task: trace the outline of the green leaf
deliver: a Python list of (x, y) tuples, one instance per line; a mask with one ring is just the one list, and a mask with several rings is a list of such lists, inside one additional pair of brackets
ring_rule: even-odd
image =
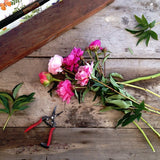
[(76, 89), (74, 90), (76, 98), (79, 99), (79, 96)]
[(157, 33), (153, 32), (155, 31), (150, 30), (150, 34), (153, 39), (158, 40), (158, 36)]
[(116, 110), (117, 108), (118, 107), (108, 106), (100, 110), (100, 112), (106, 112), (112, 110)]
[(35, 93), (32, 93), (27, 96), (25, 94), (24, 96), (18, 99), (17, 97), (17, 99), (14, 103), (12, 107), (14, 110), (17, 109), (18, 109), (22, 106), (32, 102), (34, 99), (34, 97), (33, 97)]
[(115, 105), (121, 109), (127, 109), (131, 107), (132, 105), (133, 107), (132, 101), (116, 100), (112, 100), (107, 98), (105, 98), (106, 103)]
[(83, 93), (82, 98), (82, 102), (84, 102), (84, 99), (86, 95), (89, 91), (89, 87), (88, 89), (87, 87)]
[(117, 127), (122, 124), (124, 120), (128, 118), (130, 116), (131, 112), (129, 112), (123, 116), (118, 122), (116, 126)]
[(113, 95), (106, 98), (108, 99), (115, 100), (125, 100), (127, 99), (123, 96), (118, 94)]
[(110, 76), (118, 78), (123, 79), (123, 76), (121, 74), (114, 72), (115, 73), (111, 73)]
[(24, 83), (20, 83), (14, 87), (12, 91), (13, 97), (15, 100), (17, 95), (17, 94), (19, 90), (23, 84)]
[(148, 35), (146, 39), (146, 45), (147, 47), (150, 39), (150, 37), (151, 35)]
[(135, 15), (134, 16), (135, 18), (138, 23), (141, 24), (143, 23), (140, 17), (139, 17)]
[(8, 98), (3, 97), (5, 96), (0, 96), (0, 103), (3, 104), (7, 111), (8, 114), (10, 112), (9, 103), (7, 99)]
[(155, 26), (156, 21), (155, 20), (149, 24), (149, 27), (152, 28)]
[(120, 87), (116, 82), (112, 76), (110, 74), (110, 81), (112, 85), (116, 88), (120, 88)]
[(2, 96), (6, 98), (12, 102), (10, 103), (13, 103), (13, 99), (11, 95), (5, 92), (0, 92), (0, 96)]
[(125, 28), (125, 30), (133, 34), (137, 34), (138, 33), (143, 31), (141, 30), (132, 30)]
[[(17, 109), (19, 110), (24, 110), (30, 107), (31, 106), (21, 106), (21, 107)], [(16, 111), (16, 110), (15, 109), (15, 111)]]
[(149, 33), (147, 30), (146, 32), (145, 32), (140, 36), (139, 40), (138, 40), (136, 45), (138, 45), (142, 40), (146, 39)]
[(139, 33), (135, 35), (137, 36), (135, 37), (140, 37), (144, 32), (144, 30)]
[(136, 115), (131, 115), (122, 122), (122, 125), (123, 127), (129, 124), (130, 123), (132, 123), (136, 118), (137, 120), (137, 116), (138, 118), (140, 114)]
[(103, 66), (106, 60), (107, 60), (110, 55), (111, 54), (109, 54), (105, 56), (103, 60), (102, 64)]
[(0, 114), (2, 112), (7, 113), (9, 112), (5, 109), (0, 109)]
[(142, 16), (142, 22), (146, 27), (148, 25), (148, 21), (147, 20), (144, 16), (143, 14)]

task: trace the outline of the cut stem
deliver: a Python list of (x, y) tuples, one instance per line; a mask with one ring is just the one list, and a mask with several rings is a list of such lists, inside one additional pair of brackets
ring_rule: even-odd
[(146, 140), (154, 153), (155, 151), (155, 150), (153, 146), (145, 133), (141, 127), (134, 121), (133, 120), (133, 124), (135, 124), (135, 125), (140, 131), (143, 135)]
[(127, 84), (122, 82), (118, 82), (116, 83), (120, 84), (130, 87), (142, 90), (150, 93), (160, 98), (160, 95), (148, 89), (134, 85), (130, 84)]
[(160, 133), (153, 128), (145, 119), (141, 117), (141, 120), (148, 125), (157, 136), (160, 137)]
[(12, 115), (9, 115), (4, 125), (3, 130), (4, 131), (6, 127), (11, 116)]
[(160, 23), (160, 22), (156, 22), (158, 23), (155, 23), (155, 25), (159, 25)]
[(142, 77), (137, 78), (130, 80), (122, 82), (126, 84), (127, 84), (136, 82), (144, 80), (154, 79), (155, 78), (160, 77), (160, 73), (158, 73), (153, 75)]

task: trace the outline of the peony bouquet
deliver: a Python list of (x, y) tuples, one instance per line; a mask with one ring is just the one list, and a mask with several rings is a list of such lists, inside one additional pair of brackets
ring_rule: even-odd
[[(142, 113), (151, 113), (160, 114), (159, 109), (151, 106), (142, 101), (141, 102), (127, 92), (123, 87), (127, 86), (143, 90), (152, 94), (156, 96), (160, 97), (159, 95), (147, 89), (130, 84), (139, 81), (146, 80), (155, 78), (160, 76), (160, 73), (153, 75), (145, 77), (141, 77), (127, 81), (123, 81), (123, 77), (118, 73), (112, 72), (106, 78), (103, 67), (105, 62), (109, 56), (109, 52), (106, 48), (102, 48), (100, 40), (95, 40), (84, 51), (79, 48), (74, 48), (68, 56), (64, 58), (58, 55), (54, 55), (49, 61), (48, 66), (48, 72), (41, 72), (39, 75), (41, 83), (46, 87), (53, 84), (52, 88), (48, 91), (52, 96), (52, 90), (56, 89), (56, 93), (68, 104), (73, 96), (76, 96), (79, 102), (84, 101), (84, 98), (88, 92), (94, 92), (95, 94), (93, 102), (98, 96), (101, 104), (105, 107), (99, 111), (104, 112), (110, 110), (116, 110), (121, 112), (124, 114), (122, 118), (117, 123), (116, 127), (120, 126), (125, 126), (132, 123), (137, 127), (144, 136), (144, 137), (153, 151), (154, 152), (156, 151), (147, 136), (141, 127), (139, 126), (138, 121), (142, 121), (149, 126), (156, 135), (160, 137), (160, 134), (142, 117)], [(86, 54), (91, 58), (87, 62), (84, 58)], [(103, 55), (103, 59), (101, 58)]]

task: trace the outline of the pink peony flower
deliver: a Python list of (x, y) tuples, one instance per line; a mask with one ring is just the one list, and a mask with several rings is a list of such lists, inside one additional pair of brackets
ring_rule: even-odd
[(78, 69), (78, 71), (75, 76), (75, 78), (77, 81), (78, 79), (77, 84), (80, 84), (82, 86), (88, 85), (87, 84), (92, 73), (93, 67), (93, 61), (90, 66), (87, 62), (87, 65), (83, 66), (80, 66)]
[(102, 49), (101, 45), (101, 41), (100, 40), (96, 40), (90, 43), (92, 44), (89, 45), (89, 49), (93, 51), (95, 50)]
[(66, 81), (62, 81), (58, 84), (57, 88), (58, 88), (56, 92), (57, 92), (57, 93), (63, 100), (64, 101), (68, 102), (66, 103), (68, 104), (69, 103), (72, 96), (74, 96), (74, 93), (72, 91), (73, 87), (72, 89), (72, 85), (70, 81), (68, 80), (64, 80)]
[(54, 75), (55, 75), (59, 72), (62, 72), (63, 71), (61, 67), (62, 65), (63, 59), (64, 58), (58, 55), (56, 55), (50, 59), (48, 65), (48, 71)]
[(40, 75), (39, 76), (41, 84), (43, 84), (45, 86), (49, 86), (49, 85), (52, 81), (52, 75), (48, 72), (42, 72), (38, 74)]
[(69, 55), (65, 58), (64, 57), (63, 63), (65, 66), (65, 68), (71, 71), (77, 72), (79, 66), (78, 61), (79, 61), (81, 56), (83, 55), (84, 51), (83, 51), (79, 48), (75, 48), (74, 46), (74, 48)]

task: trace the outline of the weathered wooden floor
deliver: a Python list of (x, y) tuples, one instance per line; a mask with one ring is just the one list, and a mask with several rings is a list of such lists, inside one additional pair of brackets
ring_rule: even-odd
[[(36, 51), (32, 54), (6, 69), (0, 72), (0, 90), (9, 90), (15, 86), (18, 82), (25, 82), (19, 94), (26, 94), (32, 92), (36, 92), (36, 101), (32, 103), (31, 107), (23, 112), (16, 113), (10, 120), (5, 132), (0, 129), (0, 159), (7, 160), (13, 159), (14, 160), (53, 160), (51, 159), (60, 160), (130, 160), (156, 160), (160, 159), (160, 140), (142, 122), (139, 123), (144, 129), (155, 147), (157, 153), (153, 153), (141, 134), (136, 127), (132, 124), (124, 128), (113, 129), (117, 122), (122, 115), (116, 111), (112, 111), (104, 113), (99, 113), (101, 106), (94, 106), (96, 102), (92, 102), (92, 95), (86, 97), (85, 102), (79, 104), (75, 98), (72, 99), (70, 104), (66, 105), (61, 100), (55, 93), (52, 98), (47, 94), (48, 88), (45, 88), (40, 84), (38, 74), (43, 71), (47, 71), (47, 65), (49, 58), (55, 54), (59, 54), (65, 56), (70, 53), (74, 46), (84, 48), (88, 46), (91, 41), (98, 39), (102, 40), (102, 45), (112, 51), (111, 56), (105, 65), (105, 70), (106, 74), (113, 72), (118, 72), (122, 74), (126, 80), (140, 76), (144, 76), (160, 72), (160, 42), (152, 40), (147, 48), (143, 43), (136, 47), (136, 43), (137, 39), (123, 29), (126, 28), (131, 28), (135, 25), (134, 14), (140, 16), (143, 14), (150, 20), (159, 20), (160, 0), (146, 0), (142, 1), (136, 0), (115, 0), (115, 2), (98, 13), (75, 27), (61, 36)], [(55, 105), (58, 105), (58, 111), (65, 111), (57, 120), (57, 128), (54, 133), (51, 147), (47, 150), (40, 147), (38, 143), (47, 141), (49, 129), (43, 124), (29, 132), (24, 134), (24, 129), (31, 124), (37, 121), (40, 117), (51, 113)], [(160, 108), (160, 100), (154, 96), (138, 90), (127, 88), (130, 93), (141, 100), (146, 100), (146, 102)], [(140, 83), (136, 84), (154, 91), (160, 94), (160, 78)], [(156, 115), (145, 114), (144, 117), (160, 132), (160, 117)], [(5, 114), (0, 114), (0, 127), (3, 126), (7, 117)], [(135, 50), (133, 55), (129, 53), (128, 48)], [(154, 31), (160, 31), (160, 26), (156, 26)]]

